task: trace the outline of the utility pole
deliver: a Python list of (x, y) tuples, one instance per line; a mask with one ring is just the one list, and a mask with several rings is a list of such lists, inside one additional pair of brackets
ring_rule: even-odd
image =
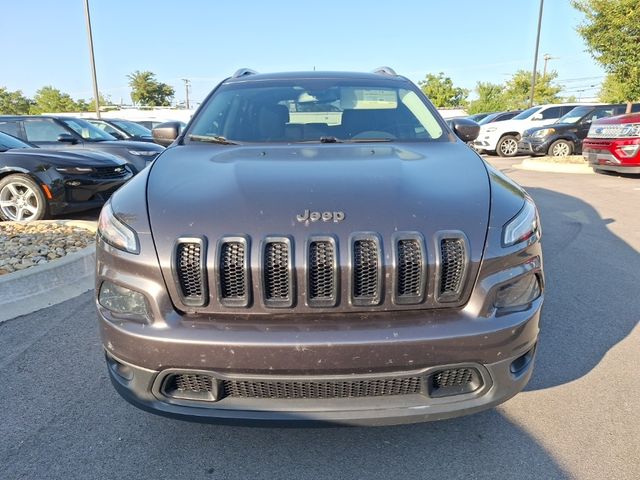
[(544, 0), (540, 0), (539, 14), (538, 21), (536, 42), (533, 69), (532, 76), (531, 89), (529, 103), (529, 107), (533, 106), (534, 95), (535, 91), (535, 84), (537, 72), (536, 73), (537, 65), (538, 55), (541, 26)]
[(89, 0), (84, 1), (85, 6), (85, 10), (86, 26), (87, 29), (91, 68), (93, 85), (94, 99), (95, 109), (97, 118), (100, 119), (100, 111), (99, 96), (95, 63), (93, 42), (90, 15), (89, 4)]
[(191, 83), (189, 79), (185, 78), (183, 78), (182, 81), (184, 82), (185, 86), (185, 97), (186, 109), (190, 109), (189, 96), (190, 83)]
[(549, 54), (545, 54), (543, 58), (544, 60), (544, 66), (543, 73), (543, 77), (546, 77), (547, 69), (547, 64), (549, 60), (558, 59), (558, 57), (553, 57)]

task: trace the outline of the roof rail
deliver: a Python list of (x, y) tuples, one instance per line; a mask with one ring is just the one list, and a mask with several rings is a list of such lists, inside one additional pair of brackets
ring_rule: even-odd
[(372, 72), (372, 73), (384, 75), (397, 76), (397, 73), (391, 68), (387, 66), (380, 66), (382, 67), (375, 68)]
[(243, 77), (243, 76), (256, 74), (259, 73), (254, 70), (247, 68), (239, 68), (232, 76), (232, 78), (236, 78)]

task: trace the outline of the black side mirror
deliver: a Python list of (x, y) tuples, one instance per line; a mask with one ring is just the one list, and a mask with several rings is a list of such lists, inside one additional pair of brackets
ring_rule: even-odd
[(450, 120), (450, 125), (454, 132), (461, 140), (465, 142), (469, 142), (474, 140), (478, 137), (480, 130), (480, 125), (472, 120), (464, 118), (459, 118)]
[(74, 138), (71, 134), (67, 133), (62, 133), (58, 135), (57, 140), (59, 142), (74, 144), (78, 143), (77, 142), (76, 138)]
[(180, 122), (173, 122), (168, 122), (162, 123), (158, 125), (152, 129), (152, 135), (155, 143), (159, 144), (166, 147), (170, 145), (179, 135), (181, 131), (181, 126)]
[(126, 138), (123, 134), (117, 131), (114, 131), (110, 132), (106, 132), (113, 136), (118, 140), (125, 140)]

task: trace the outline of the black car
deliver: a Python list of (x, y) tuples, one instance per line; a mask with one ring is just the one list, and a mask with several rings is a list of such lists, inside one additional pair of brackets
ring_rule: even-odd
[(147, 166), (164, 148), (156, 144), (147, 142), (121, 141), (101, 130), (85, 120), (73, 117), (48, 115), (46, 116), (0, 116), (0, 131), (34, 144), (38, 146), (53, 149), (62, 149), (79, 148), (97, 150), (119, 156), (132, 165), (132, 170), (137, 173)]
[(6, 134), (0, 132), (0, 220), (21, 221), (39, 220), (53, 215), (97, 208), (103, 205), (115, 191), (132, 177), (133, 173), (122, 159), (106, 153), (83, 149), (75, 149), (71, 151), (42, 149)]
[(522, 112), (522, 110), (513, 110), (515, 111), (510, 111), (496, 112), (492, 113), (477, 121), (478, 125), (484, 125), (488, 124), (507, 120), (511, 119), (518, 114)]
[(154, 142), (151, 130), (133, 121), (121, 119), (102, 119), (88, 118), (87, 121), (102, 130), (113, 136), (119, 140), (127, 140), (147, 142)]
[[(518, 144), (519, 152), (530, 155), (538, 156), (542, 155), (557, 156), (563, 156), (582, 153), (582, 142), (588, 134), (592, 121), (602, 118), (623, 114), (626, 110), (626, 104), (610, 104), (608, 105), (588, 105), (576, 107), (552, 124), (525, 130)], [(640, 112), (640, 102), (632, 105), (632, 112)]]

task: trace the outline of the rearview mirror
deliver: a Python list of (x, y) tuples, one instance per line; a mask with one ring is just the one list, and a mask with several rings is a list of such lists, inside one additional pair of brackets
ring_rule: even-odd
[(152, 129), (152, 135), (155, 143), (159, 144), (166, 147), (173, 143), (179, 135), (181, 131), (181, 126), (180, 122), (170, 121), (172, 122), (166, 122), (158, 125)]
[(469, 142), (474, 140), (478, 137), (480, 130), (480, 125), (474, 121), (466, 118), (459, 118), (450, 120), (450, 125), (454, 132), (461, 140), (465, 142)]
[(74, 144), (78, 142), (77, 141), (71, 134), (67, 133), (62, 133), (58, 135), (57, 140), (59, 142)]

